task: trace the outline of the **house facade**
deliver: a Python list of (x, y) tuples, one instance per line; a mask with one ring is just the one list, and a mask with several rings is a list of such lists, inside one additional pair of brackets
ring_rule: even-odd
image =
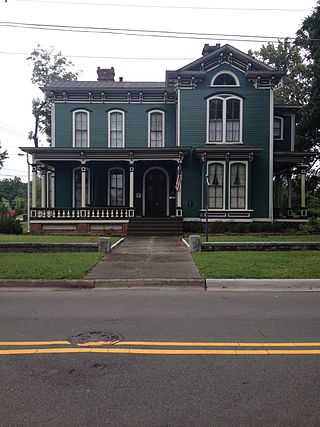
[[(274, 105), (274, 91), (280, 86), (283, 73), (273, 69), (231, 46), (205, 45), (200, 58), (176, 71), (166, 71), (165, 82), (136, 82), (114, 81), (114, 69), (97, 69), (98, 81), (57, 81), (42, 89), (52, 103), (52, 143), (50, 148), (22, 148), (32, 159), (32, 191), (30, 215), (31, 232), (67, 231), (84, 233), (108, 231), (125, 235), (134, 222), (155, 218), (164, 218), (190, 224), (219, 221), (254, 221), (271, 222), (277, 219), (306, 218), (305, 187), (308, 153), (295, 152), (294, 136), (296, 108)], [(287, 180), (287, 208), (281, 213), (277, 204), (277, 179), (284, 176)], [(292, 208), (291, 175), (300, 177), (300, 209), (296, 213)], [(37, 200), (37, 181), (41, 178), (41, 198)]]

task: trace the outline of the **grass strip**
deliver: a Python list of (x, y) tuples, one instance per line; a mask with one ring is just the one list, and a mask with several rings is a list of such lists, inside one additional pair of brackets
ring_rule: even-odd
[[(262, 235), (247, 234), (243, 235), (209, 235), (209, 242), (264, 242), (262, 241), (270, 242), (268, 241), (275, 242), (279, 241), (284, 242), (320, 242), (320, 235), (314, 234), (315, 235), (309, 234), (290, 234), (286, 235), (282, 234), (272, 235)], [(201, 236), (203, 242), (205, 240), (205, 236)]]
[(262, 279), (316, 279), (320, 278), (320, 251), (283, 251), (279, 252), (247, 251), (225, 251), (221, 252), (203, 252), (193, 254), (194, 261), (204, 278), (231, 279), (243, 278)]
[(0, 253), (0, 279), (79, 279), (83, 278), (86, 273), (91, 270), (94, 266), (105, 254), (96, 252), (98, 253), (10, 253)]
[[(77, 235), (29, 235), (21, 234), (23, 235), (5, 234), (0, 234), (0, 243), (20, 243), (18, 242), (27, 243), (97, 243), (100, 236), (84, 235), (85, 236)], [(110, 237), (111, 241), (111, 244), (113, 244), (121, 238), (119, 237)]]

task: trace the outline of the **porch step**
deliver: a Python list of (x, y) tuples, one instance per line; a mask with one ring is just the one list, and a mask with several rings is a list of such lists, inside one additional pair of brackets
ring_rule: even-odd
[(129, 220), (128, 229), (128, 235), (153, 236), (180, 235), (183, 233), (183, 223), (182, 219), (176, 218), (133, 218)]

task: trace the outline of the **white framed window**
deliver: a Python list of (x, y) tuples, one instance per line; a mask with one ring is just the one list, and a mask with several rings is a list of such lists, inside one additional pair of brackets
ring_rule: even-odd
[(242, 98), (233, 95), (229, 95), (218, 95), (208, 98), (207, 103), (207, 143), (242, 143), (242, 126), (243, 106), (243, 102)]
[(278, 116), (274, 116), (273, 133), (274, 140), (275, 139), (282, 140), (283, 138), (283, 126), (284, 120), (282, 117)]
[(148, 147), (165, 147), (165, 115), (164, 111), (158, 110), (148, 111)]
[(218, 210), (225, 209), (225, 162), (208, 162), (207, 166), (208, 190), (208, 209)]
[(73, 113), (73, 147), (80, 148), (85, 148), (90, 146), (90, 119), (89, 121), (90, 116), (89, 111), (85, 110), (74, 110)]
[(114, 207), (125, 206), (125, 172), (123, 168), (112, 168), (108, 170), (108, 205)]
[(124, 111), (120, 110), (112, 110), (108, 112), (108, 148), (121, 148), (125, 146), (125, 115)]
[(229, 165), (229, 209), (238, 210), (246, 210), (248, 203), (248, 198), (247, 194), (248, 192), (248, 162), (230, 162)]
[[(72, 193), (73, 195), (72, 202), (72, 207), (77, 208), (81, 207), (81, 181), (82, 183), (81, 176), (82, 172), (81, 171), (81, 167), (78, 167), (73, 169), (73, 189)], [(86, 168), (86, 187), (85, 191), (86, 197), (86, 205), (90, 205), (90, 173), (89, 169)]]
[(213, 77), (211, 81), (211, 85), (209, 86), (220, 87), (226, 87), (224, 86), (233, 87), (240, 87), (240, 83), (238, 78), (233, 72), (229, 71), (221, 71), (216, 74)]

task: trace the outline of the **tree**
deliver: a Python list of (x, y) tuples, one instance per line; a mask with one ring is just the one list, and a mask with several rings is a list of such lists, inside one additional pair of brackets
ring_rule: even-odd
[[(46, 50), (38, 45), (37, 46), (26, 60), (31, 62), (33, 66), (31, 82), (41, 87), (44, 87), (57, 80), (67, 80), (72, 81), (77, 80), (78, 72), (74, 72), (69, 69), (75, 65), (70, 61), (59, 51), (56, 51), (52, 46)], [(32, 112), (35, 118), (35, 123), (34, 130), (29, 133), (29, 139), (33, 139), (35, 147), (38, 147), (39, 140), (38, 133), (45, 133), (48, 142), (50, 143), (51, 139), (51, 101), (47, 99), (34, 98), (32, 102)]]
[[(22, 182), (20, 177), (14, 177), (14, 179), (10, 178), (7, 178), (0, 181), (0, 198), (8, 201), (9, 205), (12, 209), (15, 209), (16, 205), (17, 198), (21, 198), (26, 200), (27, 194), (27, 184)], [(20, 200), (18, 200), (20, 207)]]
[(279, 40), (277, 44), (270, 43), (261, 46), (260, 50), (255, 52), (249, 51), (249, 54), (261, 61), (276, 69), (283, 71), (286, 73), (283, 79), (283, 87), (275, 91), (275, 101), (277, 104), (288, 105), (304, 105), (308, 102), (309, 94), (309, 89), (310, 73), (308, 65), (301, 53), (301, 49), (296, 45), (287, 39), (283, 41)]
[(0, 144), (0, 170), (3, 166), (4, 162), (6, 158), (8, 158), (7, 150), (1, 152), (1, 141)]
[(305, 52), (305, 56), (308, 61), (311, 76), (310, 81), (309, 97), (308, 104), (304, 106), (304, 111), (301, 119), (299, 132), (303, 137), (305, 147), (310, 148), (314, 151), (319, 152), (320, 144), (320, 1), (318, 0), (317, 4), (310, 16), (306, 17), (297, 33), (297, 37), (295, 42), (297, 46)]

